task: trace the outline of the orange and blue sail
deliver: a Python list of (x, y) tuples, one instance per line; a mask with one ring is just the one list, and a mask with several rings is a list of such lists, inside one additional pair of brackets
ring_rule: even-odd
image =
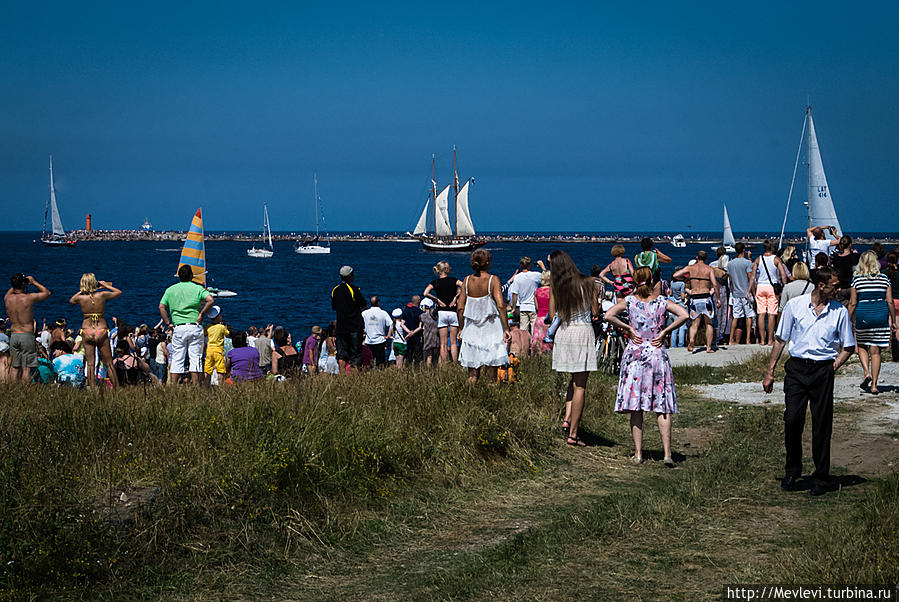
[(184, 244), (182, 250), (178, 268), (180, 271), (181, 265), (187, 265), (191, 267), (193, 274), (193, 281), (205, 287), (206, 283), (205, 253), (203, 223), (202, 218), (202, 210), (200, 207), (194, 216)]

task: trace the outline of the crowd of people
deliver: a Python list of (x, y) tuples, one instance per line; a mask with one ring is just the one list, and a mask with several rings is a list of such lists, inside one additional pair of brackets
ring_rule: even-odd
[[(635, 464), (642, 463), (643, 412), (656, 413), (666, 465), (675, 466), (671, 451), (671, 417), (678, 409), (667, 347), (684, 345), (693, 352), (702, 331), (706, 352), (713, 353), (719, 344), (757, 343), (772, 346), (771, 367), (763, 385), (770, 391), (774, 364), (789, 344), (786, 390), (787, 475), (783, 487), (791, 488), (797, 476), (805, 403), (812, 403), (816, 478), (823, 483), (829, 473), (829, 421), (833, 372), (857, 349), (864, 371), (861, 389), (878, 395), (882, 348), (896, 344), (899, 325), (892, 289), (899, 279), (899, 247), (887, 253), (881, 244), (859, 255), (846, 235), (829, 241), (824, 234), (833, 227), (808, 230), (810, 255), (807, 262), (793, 245), (779, 250), (767, 239), (756, 259), (744, 243), (735, 244), (733, 258), (721, 247), (712, 263), (701, 249), (687, 266), (676, 267), (669, 283), (662, 276), (661, 264), (673, 261), (645, 238), (632, 262), (620, 244), (612, 247), (612, 261), (604, 268), (594, 265), (589, 276), (581, 273), (567, 252), (555, 250), (545, 261), (522, 257), (517, 270), (505, 282), (491, 271), (491, 253), (481, 248), (470, 254), (471, 272), (461, 280), (452, 275), (450, 263), (441, 260), (434, 267), (435, 278), (401, 307), (386, 312), (378, 296), (364, 297), (351, 266), (340, 267), (339, 282), (329, 292), (336, 319), (324, 328), (317, 325), (296, 343), (283, 326), (251, 327), (245, 331), (230, 327), (211, 293), (195, 282), (190, 265), (178, 269), (179, 282), (167, 288), (159, 301), (159, 322), (132, 327), (115, 318), (106, 319), (106, 304), (123, 293), (112, 284), (86, 272), (69, 303), (79, 306), (84, 318), (76, 332), (61, 319), (38, 330), (33, 307), (50, 296), (50, 291), (31, 276), (15, 274), (5, 298), (9, 334), (0, 334), (0, 378), (17, 382), (55, 382), (76, 386), (190, 383), (220, 385), (267, 379), (282, 380), (317, 374), (350, 374), (358, 370), (456, 363), (467, 369), (469, 382), (515, 380), (520, 357), (551, 352), (553, 370), (569, 375), (562, 429), (568, 445), (585, 446), (579, 432), (589, 373), (597, 370), (598, 324), (608, 323), (628, 340), (622, 356), (615, 411), (630, 415)], [(829, 366), (830, 390), (821, 372)]]

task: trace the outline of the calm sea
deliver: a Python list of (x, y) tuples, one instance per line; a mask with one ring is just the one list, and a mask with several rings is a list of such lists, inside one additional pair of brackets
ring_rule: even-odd
[[(274, 242), (275, 254), (271, 259), (256, 259), (246, 256), (247, 242), (206, 241), (208, 284), (238, 292), (238, 297), (217, 300), (224, 312), (226, 322), (240, 328), (271, 323), (285, 326), (295, 337), (306, 334), (313, 324), (326, 325), (333, 319), (329, 295), (332, 287), (339, 283), (338, 270), (343, 264), (354, 266), (357, 282), (366, 296), (379, 295), (387, 312), (406, 303), (411, 295), (420, 294), (434, 277), (432, 266), (441, 259), (449, 260), (453, 275), (461, 278), (470, 272), (468, 253), (437, 254), (423, 251), (418, 243), (356, 242), (333, 242), (331, 255), (297, 255), (289, 242)], [(75, 248), (52, 248), (33, 242), (38, 233), (7, 232), (0, 236), (0, 257), (4, 266), (3, 281), (18, 270), (33, 276), (52, 291), (52, 297), (35, 308), (38, 322), (64, 317), (72, 324), (80, 324), (80, 311), (67, 301), (77, 290), (82, 272), (91, 272), (123, 289), (123, 296), (109, 304), (106, 316), (117, 316), (132, 324), (154, 324), (159, 320), (158, 302), (166, 287), (176, 282), (175, 274), (180, 252), (180, 242), (80, 242)], [(515, 270), (522, 255), (543, 259), (556, 248), (567, 251), (585, 274), (594, 263), (604, 266), (610, 259), (611, 243), (547, 243), (517, 242), (488, 244), (493, 257), (493, 272), (505, 281)], [(679, 250), (666, 243), (658, 246), (675, 261), (662, 269), (667, 278), (675, 265), (683, 265), (701, 249), (711, 250), (709, 245), (691, 244)], [(625, 244), (629, 257), (639, 252), (639, 244)]]

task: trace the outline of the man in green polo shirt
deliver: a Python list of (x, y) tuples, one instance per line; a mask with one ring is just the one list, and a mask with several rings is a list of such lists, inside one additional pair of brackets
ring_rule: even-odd
[(182, 265), (178, 271), (179, 283), (170, 286), (165, 292), (159, 304), (160, 314), (164, 323), (169, 327), (173, 327), (172, 341), (171, 374), (178, 375), (185, 373), (185, 360), (189, 360), (189, 369), (192, 381), (199, 385), (203, 379), (203, 366), (202, 361), (204, 342), (202, 319), (214, 304), (214, 297), (200, 285), (192, 282), (193, 274), (190, 266)]

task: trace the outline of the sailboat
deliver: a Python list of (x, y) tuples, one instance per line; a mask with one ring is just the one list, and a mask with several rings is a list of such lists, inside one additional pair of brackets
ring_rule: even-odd
[(194, 276), (192, 281), (202, 286), (215, 297), (233, 297), (238, 295), (234, 292), (206, 286), (206, 273), (204, 233), (202, 215), (202, 209), (199, 208), (193, 218), (183, 246), (178, 266), (179, 271), (184, 264), (190, 266)]
[(728, 253), (735, 253), (735, 247), (734, 249), (735, 239), (731, 227), (727, 210), (726, 204), (724, 204), (723, 227), (723, 238), (722, 245), (715, 245), (711, 247), (716, 250), (719, 246), (723, 246)]
[[(440, 193), (437, 192), (436, 169), (436, 160), (432, 155), (432, 191), (427, 200), (418, 222), (411, 234), (418, 237), (424, 249), (428, 251), (470, 251), (485, 245), (486, 241), (477, 239), (470, 213), (468, 202), (469, 187), (474, 178), (468, 179), (460, 189), (456, 163), (456, 150), (454, 146), (453, 158), (454, 183), (445, 187)], [(450, 224), (448, 204), (449, 191), (452, 186), (454, 191), (455, 209), (455, 234)], [(431, 198), (434, 198), (434, 235), (427, 235), (427, 216)]]
[(808, 131), (807, 144), (808, 176), (807, 228), (822, 227), (835, 226), (837, 238), (842, 236), (841, 226), (837, 217), (824, 170), (812, 115), (812, 106), (807, 106), (789, 193), (780, 238), (780, 246), (783, 247), (783, 238), (801, 152), (806, 130)]
[(257, 249), (254, 244), (253, 248), (247, 250), (247, 254), (249, 257), (260, 258), (271, 258), (273, 255), (273, 247), (269, 219), (267, 211), (267, 204), (264, 204), (263, 240), (263, 243), (267, 236), (268, 244), (268, 248)]
[[(41, 238), (41, 242), (46, 245), (55, 247), (66, 246), (74, 246), (77, 241), (67, 237), (64, 229), (62, 225), (56, 199), (53, 175), (53, 168), (52, 155), (50, 155), (49, 164), (49, 198), (45, 207), (45, 212)], [(51, 217), (51, 233), (46, 233), (47, 218), (48, 212)]]
[(314, 192), (313, 199), (315, 210), (316, 234), (314, 238), (310, 240), (298, 241), (295, 251), (298, 254), (330, 254), (330, 242), (329, 237), (326, 232), (326, 241), (323, 246), (320, 241), (319, 224), (319, 207), (320, 199), (317, 192), (317, 173), (314, 172), (313, 176)]

